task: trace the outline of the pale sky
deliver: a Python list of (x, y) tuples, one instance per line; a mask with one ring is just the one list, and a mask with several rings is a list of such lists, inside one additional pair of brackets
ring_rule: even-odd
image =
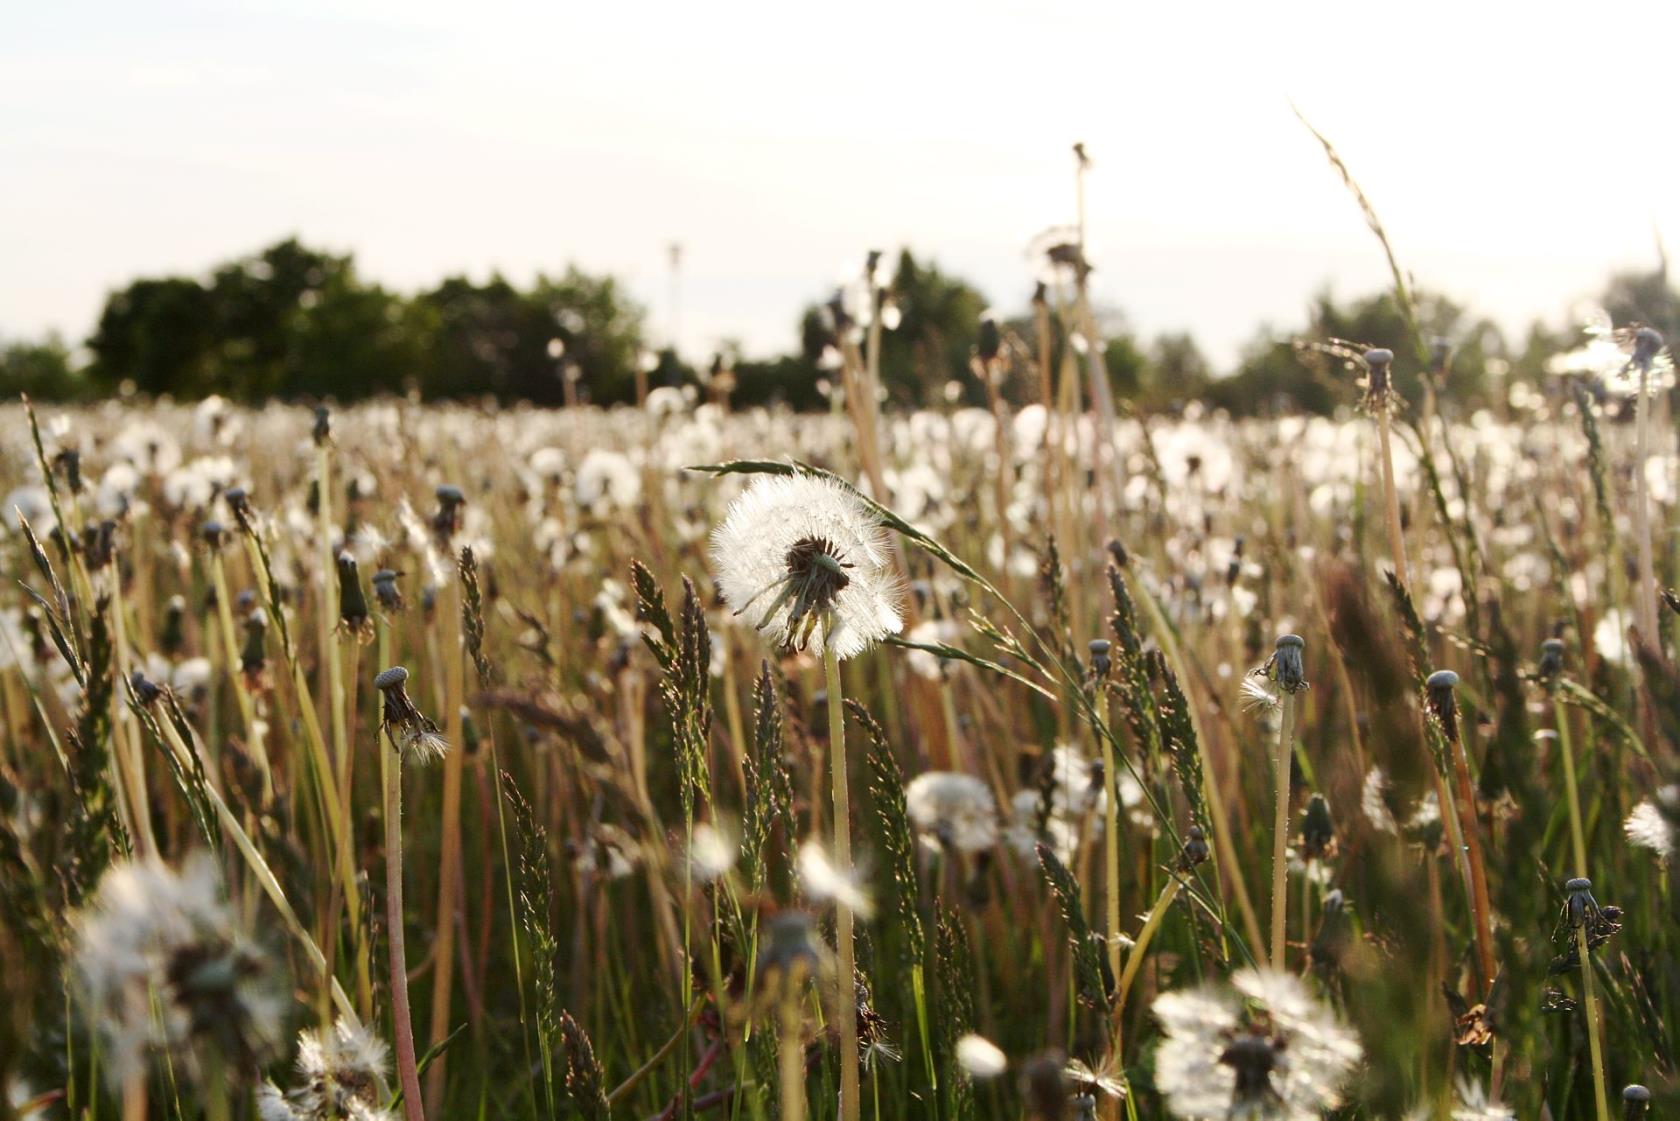
[(1668, 56), (1680, 30), (1680, 4), (1292, 3), (849, 3), (401, 2), (8, 2), (0, 6), (0, 335), (87, 335), (108, 290), (142, 273), (193, 272), (289, 235), (355, 256), (364, 275), (408, 291), (460, 270), (480, 279), (496, 267), (517, 281), (570, 263), (624, 277), (661, 333), (670, 321), (665, 246), (684, 245), (680, 343), (696, 359), (730, 336), (756, 355), (793, 348), (798, 311), (860, 265), (866, 249), (905, 246), (976, 282), (998, 308), (1018, 310), (1032, 286), (1022, 249), (1037, 231), (1073, 218), (1071, 142), (1090, 150), (1089, 229), (1100, 299), (1121, 306), (1142, 335), (1186, 328), (1222, 364), (1265, 322), (1292, 327), (1320, 284), (1354, 295), (1384, 284), (1384, 263), (1356, 208), (1288, 107), (1292, 99), (1337, 145), (1381, 213), (1403, 262), (1420, 280), (1517, 329), (1538, 314), (1560, 321), (1616, 267), (1651, 265), (1657, 228), (1680, 242), (1680, 92)]

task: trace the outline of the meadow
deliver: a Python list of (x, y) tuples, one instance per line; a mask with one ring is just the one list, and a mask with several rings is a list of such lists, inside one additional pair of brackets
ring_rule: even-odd
[[(1426, 389), (1451, 352), (1397, 339), (1400, 355), (1338, 340), (1302, 340), (1346, 396), (1338, 416), (1236, 420), (1194, 406), (1146, 416), (1109, 397), (1080, 335), (1090, 312), (1079, 297), (1041, 308), (1037, 333), (976, 327), (976, 373), (1039, 387), (1036, 404), (894, 412), (875, 406), (876, 323), (843, 324), (830, 412), (797, 414), (657, 387), (638, 408), (545, 410), (381, 400), (345, 408), (123, 400), (69, 408), (1, 407), (0, 684), (6, 747), (0, 758), (0, 1118), (826, 1118), (1644, 1117), (1680, 1104), (1680, 987), (1672, 851), (1680, 817), (1679, 535), (1669, 356), (1656, 332), (1600, 326), (1557, 378), (1462, 415)], [(1388, 387), (1395, 366), (1424, 372), (1423, 402), (1403, 407)]]

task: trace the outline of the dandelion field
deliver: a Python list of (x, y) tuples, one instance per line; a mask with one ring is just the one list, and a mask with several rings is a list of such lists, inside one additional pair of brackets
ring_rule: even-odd
[(1680, 733), (1680, 519), (1666, 349), (1654, 332), (1601, 332), (1579, 378), (1469, 416), (1434, 398), (1402, 409), (1388, 392), (1389, 369), (1448, 359), (1312, 341), (1347, 396), (1338, 418), (1134, 414), (1094, 391), (1069, 330), (1029, 339), (981, 327), (977, 368), (1045, 387), (1038, 404), (893, 413), (870, 407), (869, 332), (841, 338), (845, 394), (828, 414), (741, 410), (657, 389), (640, 409), (547, 411), (381, 401), (342, 408), (159, 403), (0, 409), (0, 491), (7, 492), (0, 613), (0, 986), (0, 1116), (97, 1118), (1084, 1118), (1661, 1116), (1679, 1103), (1680, 983), (1673, 871)]

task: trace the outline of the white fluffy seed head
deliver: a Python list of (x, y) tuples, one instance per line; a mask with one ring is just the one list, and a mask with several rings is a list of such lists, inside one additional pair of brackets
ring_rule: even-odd
[(980, 1081), (1000, 1076), (1007, 1068), (1007, 1057), (993, 1042), (977, 1034), (969, 1033), (958, 1040), (956, 1047), (956, 1056), (961, 1067), (970, 1077)]
[[(878, 518), (857, 494), (835, 480), (807, 476), (759, 476), (731, 504), (722, 523), (712, 533), (711, 552), (718, 585), (727, 603), (750, 624), (765, 632), (778, 647), (801, 646), (820, 655), (830, 643), (838, 659), (849, 659), (902, 629), (901, 591), (890, 551), (890, 541)], [(841, 565), (845, 579), (808, 633), (796, 615), (796, 597), (783, 595), (790, 590), (790, 552), (803, 542), (822, 541), (833, 550), (831, 559)]]
[(1647, 799), (1636, 806), (1624, 822), (1624, 832), (1630, 843), (1638, 847), (1650, 850), (1662, 861), (1667, 861), (1673, 854), (1676, 843), (1676, 831), (1673, 824), (1653, 800)]
[(953, 772), (926, 772), (911, 780), (905, 790), (907, 812), (916, 829), (934, 843), (941, 846), (947, 845), (961, 852), (980, 852), (996, 846), (1000, 835), (996, 804), (990, 789), (977, 777)]
[(1355, 1034), (1309, 994), (1301, 980), (1290, 975), (1252, 969), (1239, 971), (1232, 979), (1234, 989), (1208, 986), (1163, 994), (1151, 1006), (1165, 1033), (1157, 1050), (1155, 1081), (1173, 1115), (1182, 1118), (1228, 1117), (1256, 1103), (1237, 1102), (1238, 1072), (1224, 1061), (1233, 1042), (1252, 1037), (1251, 1027), (1263, 1023), (1286, 1060), (1270, 1072), (1269, 1083), (1276, 1115), (1292, 1118), (1315, 1118), (1342, 1103), (1341, 1089), (1363, 1055)]

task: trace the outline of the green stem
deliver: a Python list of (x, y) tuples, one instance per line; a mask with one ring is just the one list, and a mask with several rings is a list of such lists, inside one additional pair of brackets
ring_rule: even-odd
[(1576, 929), (1577, 948), (1581, 961), (1582, 980), (1594, 1087), (1597, 1121), (1610, 1121), (1607, 1100), (1603, 1057), (1599, 1035), (1601, 1022), (1586, 927), (1585, 922)]
[(1565, 780), (1575, 868), (1574, 876), (1587, 877), (1586, 849), (1571, 734), (1567, 710), (1554, 698), (1554, 721), (1558, 736), (1561, 763)]
[(1281, 972), (1285, 969), (1287, 910), (1287, 850), (1292, 741), (1295, 721), (1295, 698), (1293, 692), (1281, 692), (1281, 716), (1279, 733), (1274, 757), (1275, 805), (1272, 872), (1270, 964), (1273, 970)]
[[(851, 907), (841, 900), (836, 906), (837, 957), (837, 1023), (841, 1062), (840, 1121), (857, 1121), (861, 1114), (859, 1059), (859, 1044), (856, 1025), (854, 919)], [(833, 794), (835, 859), (840, 875), (849, 879), (853, 873), (849, 820), (850, 803), (844, 735), (843, 698), (839, 661), (832, 646), (833, 618), (824, 627), (824, 665), (827, 700)]]

